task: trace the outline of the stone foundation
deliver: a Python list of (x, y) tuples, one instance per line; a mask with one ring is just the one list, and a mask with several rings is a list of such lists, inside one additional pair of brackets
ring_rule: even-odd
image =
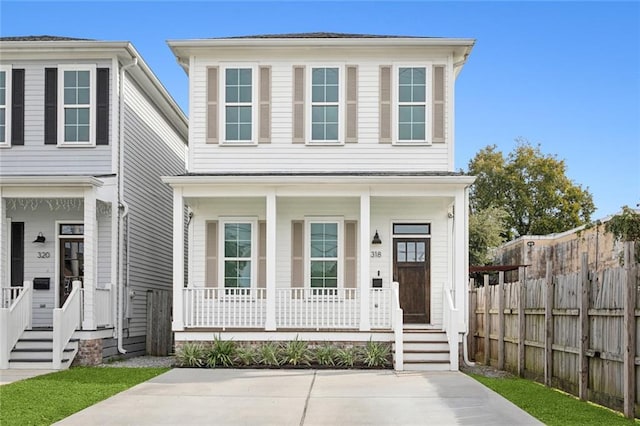
[(80, 340), (78, 352), (73, 362), (73, 365), (88, 366), (92, 366), (102, 364), (103, 358), (103, 339), (94, 339), (90, 340)]

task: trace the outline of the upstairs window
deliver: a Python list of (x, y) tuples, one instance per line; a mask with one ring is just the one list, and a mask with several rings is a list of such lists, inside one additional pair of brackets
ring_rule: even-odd
[(11, 85), (10, 82), (11, 74), (9, 68), (0, 68), (0, 146), (9, 145), (10, 136), (10, 116), (11, 110), (9, 106), (10, 92)]
[(340, 69), (336, 67), (330, 68), (312, 68), (311, 73), (311, 142), (339, 142), (340, 126)]
[(74, 145), (95, 145), (95, 131), (94, 127), (95, 107), (95, 91), (93, 85), (95, 81), (95, 68), (78, 68), (61, 66), (58, 75), (59, 80), (58, 84), (59, 90), (59, 139), (63, 144)]
[(426, 142), (426, 118), (427, 106), (426, 101), (427, 97), (426, 72), (426, 68), (422, 67), (400, 67), (398, 70), (398, 88), (397, 133), (399, 142)]
[(253, 101), (254, 97), (253, 92), (253, 68), (226, 68), (225, 73), (224, 87), (225, 89), (225, 116), (224, 120), (225, 124), (225, 141), (232, 142), (251, 142), (254, 140), (253, 133)]

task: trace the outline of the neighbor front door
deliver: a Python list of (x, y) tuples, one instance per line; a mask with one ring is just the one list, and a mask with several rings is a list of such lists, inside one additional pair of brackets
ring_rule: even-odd
[(430, 275), (429, 271), (430, 247), (430, 240), (426, 238), (394, 238), (393, 269), (394, 281), (399, 282), (399, 297), (405, 323), (430, 323)]
[(62, 307), (72, 290), (72, 285), (73, 281), (82, 281), (84, 274), (84, 246), (83, 239), (73, 238), (62, 238), (60, 241), (60, 270), (59, 307)]

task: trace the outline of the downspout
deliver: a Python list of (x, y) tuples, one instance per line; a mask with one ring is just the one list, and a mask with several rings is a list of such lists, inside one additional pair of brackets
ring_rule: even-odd
[[(120, 217), (118, 224), (118, 287), (117, 332), (117, 348), (120, 354), (125, 354), (127, 351), (122, 347), (124, 312), (123, 313), (124, 304), (125, 279), (124, 272), (124, 221), (127, 217), (129, 213), (129, 206), (124, 200), (123, 192), (124, 178), (124, 92), (124, 78), (126, 70), (138, 64), (138, 58), (134, 57), (131, 63), (120, 67), (119, 78), (119, 124), (118, 147), (118, 179), (117, 192)], [(129, 255), (127, 250), (127, 256)]]
[(468, 286), (469, 280), (469, 272), (468, 268), (469, 262), (469, 252), (468, 248), (469, 240), (469, 224), (468, 226), (469, 218), (469, 185), (464, 190), (465, 195), (464, 210), (464, 217), (466, 220), (467, 224), (464, 228), (465, 236), (465, 240), (467, 247), (465, 258), (465, 274), (464, 278), (466, 281), (464, 296), (464, 300), (465, 316), (467, 317), (465, 329), (463, 336), (463, 361), (468, 366), (474, 366), (475, 362), (470, 361), (468, 355), (468, 342), (469, 328), (468, 319), (470, 307), (469, 306), (469, 290)]

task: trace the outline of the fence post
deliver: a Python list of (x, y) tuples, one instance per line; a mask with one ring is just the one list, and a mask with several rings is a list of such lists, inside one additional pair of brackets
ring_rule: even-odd
[(553, 351), (552, 347), (553, 343), (553, 319), (554, 291), (552, 276), (552, 263), (549, 259), (546, 264), (546, 279), (545, 318), (545, 328), (546, 332), (545, 341), (545, 354), (544, 377), (546, 386), (551, 386), (553, 371)]
[(589, 317), (588, 312), (590, 304), (590, 290), (591, 284), (589, 279), (588, 262), (588, 254), (584, 252), (581, 259), (581, 278), (580, 282), (581, 288), (579, 327), (579, 337), (580, 335), (579, 346), (578, 373), (579, 387), (579, 396), (581, 400), (588, 400), (588, 384), (589, 362), (587, 355), (589, 347)]
[(526, 288), (525, 284), (526, 276), (526, 268), (522, 266), (519, 269), (519, 287), (518, 310), (518, 374), (520, 377), (524, 377), (525, 363), (525, 357), (526, 321), (525, 311), (526, 307)]
[(469, 285), (469, 332), (467, 336), (467, 345), (468, 353), (469, 357), (475, 360), (476, 356), (476, 346), (477, 324), (476, 318), (477, 302), (477, 296), (475, 282), (475, 278), (470, 278)]
[(505, 359), (505, 345), (504, 341), (505, 329), (505, 317), (504, 312), (505, 298), (505, 294), (504, 271), (499, 271), (498, 296), (498, 363), (497, 368), (504, 371)]
[(624, 304), (624, 365), (623, 369), (624, 383), (623, 389), (624, 393), (624, 415), (628, 418), (634, 418), (635, 414), (635, 388), (636, 376), (635, 372), (636, 338), (636, 320), (635, 316), (636, 298), (636, 275), (634, 246), (634, 242), (626, 242), (624, 249), (624, 266), (626, 278), (626, 292)]
[(491, 331), (490, 322), (490, 302), (489, 279), (489, 275), (485, 273), (484, 278), (484, 364), (489, 366), (490, 362), (490, 329)]

